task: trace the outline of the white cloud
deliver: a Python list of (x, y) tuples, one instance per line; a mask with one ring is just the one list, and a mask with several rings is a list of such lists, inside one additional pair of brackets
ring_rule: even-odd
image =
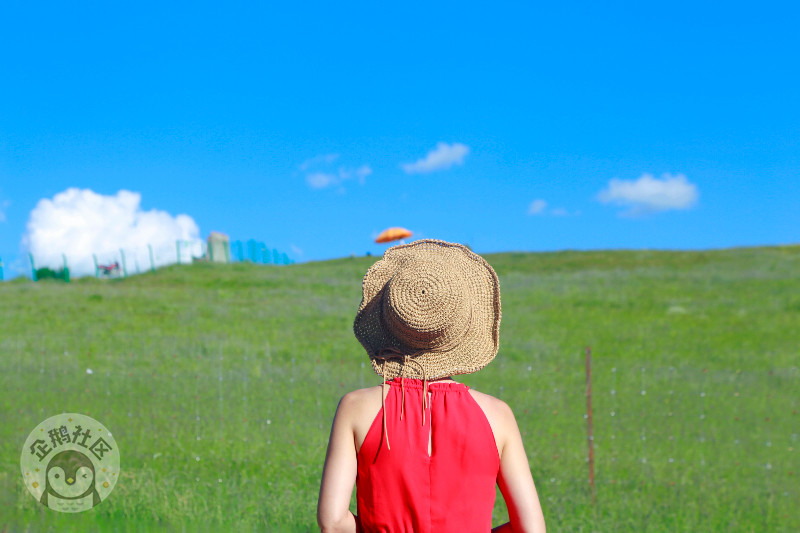
[(339, 158), (339, 154), (321, 154), (307, 160), (302, 163), (299, 167), (300, 170), (305, 172), (307, 170), (312, 167), (320, 165), (328, 165), (334, 162)]
[(372, 169), (367, 165), (363, 165), (355, 170), (355, 174), (361, 184), (365, 182), (366, 177), (372, 174)]
[(41, 199), (30, 213), (23, 244), (34, 256), (37, 267), (46, 266), (59, 269), (63, 263), (62, 254), (66, 255), (71, 273), (77, 276), (95, 274), (93, 254), (101, 265), (123, 260), (120, 250), (124, 250), (128, 273), (150, 269), (150, 249), (152, 249), (155, 267), (178, 262), (177, 241), (181, 241), (180, 252), (182, 262), (190, 262), (192, 256), (202, 255), (202, 241), (199, 237), (199, 228), (190, 216), (183, 214), (173, 216), (166, 212), (154, 209), (145, 212), (140, 208), (141, 197), (139, 193), (122, 190), (111, 196), (101, 195), (87, 189), (71, 188), (48, 199)]
[(339, 168), (337, 173), (338, 179), (338, 183), (351, 179), (357, 179), (360, 184), (364, 184), (366, 177), (372, 174), (371, 168), (367, 165), (363, 165), (355, 169), (343, 167)]
[(338, 182), (338, 178), (335, 174), (320, 172), (315, 172), (307, 175), (306, 180), (309, 186), (316, 189), (320, 188), (324, 188), (334, 184)]
[(362, 165), (357, 168), (342, 166), (337, 169), (332, 168), (332, 164), (339, 158), (339, 154), (327, 154), (325, 155), (319, 155), (305, 161), (298, 167), (305, 175), (306, 182), (308, 186), (314, 189), (320, 189), (340, 185), (349, 180), (356, 180), (363, 185), (367, 176), (372, 175), (372, 168), (368, 165)]
[(559, 217), (572, 216), (577, 216), (581, 213), (578, 211), (573, 213), (562, 207), (548, 208), (548, 202), (543, 199), (536, 199), (531, 202), (528, 208), (527, 214), (530, 215), (544, 216), (546, 215)]
[(548, 204), (545, 200), (541, 199), (534, 199), (531, 203), (528, 209), (528, 215), (540, 215), (544, 214)]
[(3, 198), (2, 191), (0, 189), (0, 223), (6, 222), (7, 218), (6, 216), (6, 212), (8, 208), (11, 204), (10, 200)]
[(404, 171), (409, 174), (418, 173), (427, 173), (438, 170), (447, 169), (455, 164), (462, 165), (465, 157), (469, 152), (469, 148), (465, 145), (460, 143), (454, 143), (450, 145), (444, 142), (439, 142), (435, 148), (427, 153), (425, 157), (420, 159), (413, 163), (402, 164), (401, 166)]
[(650, 174), (644, 173), (636, 180), (629, 180), (611, 179), (608, 184), (597, 196), (598, 200), (605, 203), (629, 208), (621, 214), (625, 216), (638, 216), (662, 211), (688, 209), (696, 204), (699, 194), (697, 186), (689, 181), (685, 175), (681, 174), (673, 175), (665, 174), (659, 179)]

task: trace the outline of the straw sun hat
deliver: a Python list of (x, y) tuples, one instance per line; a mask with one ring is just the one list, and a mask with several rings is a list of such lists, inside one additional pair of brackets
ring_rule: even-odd
[(449, 376), (476, 372), (493, 360), (498, 350), (501, 310), (498, 278), (491, 265), (463, 245), (428, 239), (389, 248), (381, 259), (367, 271), (362, 284), (363, 296), (354, 324), (355, 335), (367, 351), (374, 370), (386, 380), (399, 376), (431, 380)]

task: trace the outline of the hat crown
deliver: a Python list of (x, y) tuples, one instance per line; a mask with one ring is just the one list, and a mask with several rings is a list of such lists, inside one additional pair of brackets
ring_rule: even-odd
[(429, 259), (407, 260), (402, 268), (398, 269), (388, 282), (383, 297), (383, 316), (385, 327), (402, 343), (418, 350), (435, 350), (452, 344), (460, 339), (469, 327), (471, 315), (471, 301), (463, 277), (453, 265), (447, 262)]
[(375, 372), (388, 378), (398, 376), (434, 379), (441, 377), (476, 372), (493, 360), (498, 351), (499, 327), (501, 316), (499, 282), (496, 273), (486, 261), (463, 245), (430, 239), (426, 239), (409, 244), (398, 245), (387, 250), (382, 258), (369, 268), (362, 281), (362, 300), (353, 325), (354, 333), (368, 354)]

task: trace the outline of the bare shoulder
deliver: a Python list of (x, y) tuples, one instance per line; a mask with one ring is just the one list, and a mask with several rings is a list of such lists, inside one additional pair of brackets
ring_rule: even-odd
[(514, 416), (512, 410), (505, 402), (493, 396), (471, 389), (469, 389), (470, 393), (482, 409), (487, 416), (495, 419), (499, 422), (507, 423), (509, 420), (514, 421)]
[(382, 391), (381, 385), (367, 388), (354, 390), (345, 394), (340, 400), (339, 407), (337, 412), (343, 415), (353, 415), (357, 416), (363, 411), (370, 411), (376, 404), (380, 405)]
[(352, 429), (356, 453), (359, 450), (368, 432), (374, 418), (380, 410), (382, 403), (382, 386), (377, 386), (355, 390), (344, 395), (339, 404), (336, 417), (341, 419)]
[(498, 450), (498, 453), (502, 458), (505, 447), (508, 442), (518, 431), (517, 424), (512, 410), (506, 403), (499, 399), (484, 393), (470, 389), (470, 393), (485, 414), (493, 433)]

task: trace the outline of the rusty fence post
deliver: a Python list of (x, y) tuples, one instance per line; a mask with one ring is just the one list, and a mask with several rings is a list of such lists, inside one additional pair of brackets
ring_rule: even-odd
[(592, 496), (592, 503), (596, 504), (596, 491), (594, 475), (594, 467), (593, 424), (592, 401), (591, 359), (591, 347), (587, 346), (585, 350), (586, 380), (586, 390), (587, 412), (586, 416), (587, 422), (587, 429), (588, 433), (587, 437), (588, 453), (589, 482)]

